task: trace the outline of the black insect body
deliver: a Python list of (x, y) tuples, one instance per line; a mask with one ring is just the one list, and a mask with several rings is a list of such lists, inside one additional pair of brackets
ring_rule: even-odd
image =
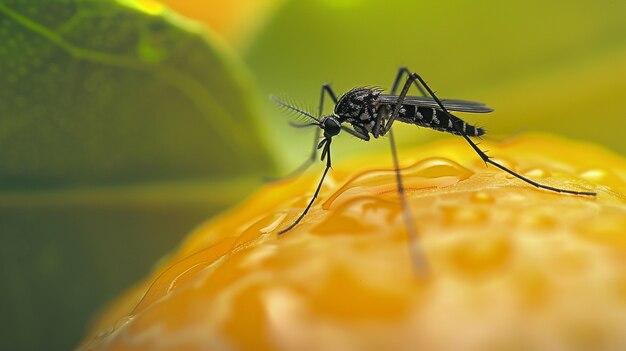
[[(577, 195), (596, 196), (594, 192), (567, 190), (544, 185), (527, 178), (501, 165), (486, 155), (470, 138), (486, 134), (483, 129), (469, 124), (449, 112), (452, 111), (478, 113), (492, 113), (492, 109), (481, 103), (472, 101), (439, 99), (421, 77), (405, 68), (400, 68), (394, 81), (390, 94), (382, 94), (382, 89), (366, 87), (357, 87), (347, 92), (338, 99), (328, 83), (322, 86), (318, 114), (319, 118), (306, 112), (272, 97), (274, 101), (286, 108), (309, 118), (312, 123), (293, 126), (298, 127), (317, 127), (311, 157), (295, 172), (300, 172), (311, 164), (316, 158), (317, 150), (322, 149), (321, 159), (326, 161), (326, 167), (314, 194), (304, 211), (293, 223), (278, 233), (283, 234), (298, 224), (306, 214), (317, 197), (324, 179), (331, 166), (330, 148), (333, 137), (339, 134), (342, 130), (358, 138), (366, 141), (370, 140), (370, 136), (376, 137), (389, 135), (396, 174), (398, 190), (408, 233), (411, 240), (416, 240), (417, 234), (406, 202), (393, 135), (392, 126), (395, 121), (411, 124), (461, 136), (465, 139), (486, 164), (490, 164), (536, 187), (556, 192)], [(334, 114), (322, 116), (325, 95), (329, 95), (335, 104)], [(413, 252), (412, 256), (415, 266), (424, 266), (423, 255)], [(408, 90), (413, 84), (419, 90), (422, 96), (408, 96)], [(404, 73), (408, 76), (399, 95), (395, 94)], [(323, 139), (319, 143), (320, 131), (323, 131)]]
[[(362, 87), (356, 87), (340, 97), (334, 110), (334, 114), (339, 117), (340, 123), (349, 122), (353, 128), (365, 135), (371, 134), (375, 137), (382, 135), (380, 129), (374, 134), (374, 127), (379, 116), (388, 121), (398, 100), (398, 96), (381, 94), (381, 89)], [(430, 98), (409, 96), (405, 98), (401, 106), (396, 119), (401, 122), (412, 124), (458, 135), (466, 134), (478, 138), (486, 133), (483, 129), (468, 124), (459, 118), (448, 113), (440, 108), (434, 100)], [(448, 111), (476, 112), (477, 113), (492, 112), (492, 109), (488, 108), (484, 104), (460, 100), (441, 100)], [(460, 132), (455, 126), (460, 126)]]

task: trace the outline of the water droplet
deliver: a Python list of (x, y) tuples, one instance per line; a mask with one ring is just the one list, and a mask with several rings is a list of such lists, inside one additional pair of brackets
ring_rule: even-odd
[(119, 319), (116, 322), (113, 328), (113, 331), (117, 330), (122, 328), (131, 322), (134, 318), (134, 316), (124, 316)]
[[(410, 190), (430, 188), (437, 188), (450, 186), (468, 178), (475, 173), (451, 160), (443, 158), (429, 158), (419, 162), (407, 168), (402, 169), (402, 176), (405, 189)], [(369, 195), (373, 195), (396, 201), (397, 199), (397, 188), (395, 171), (392, 168), (383, 170), (368, 170), (357, 175), (351, 179), (322, 204), (323, 209), (329, 209), (333, 204), (337, 205), (358, 196)], [(333, 203), (339, 200), (337, 204)]]
[(382, 200), (378, 198), (367, 196), (363, 196), (354, 198), (341, 204), (341, 206), (329, 212), (320, 224), (311, 229), (311, 233), (322, 235), (337, 235), (354, 234), (356, 235), (384, 231), (382, 228), (388, 228), (397, 218), (401, 210), (399, 203)]
[(625, 179), (614, 171), (612, 170), (594, 169), (590, 169), (580, 173), (580, 177), (588, 181), (592, 182), (597, 183), (611, 187), (620, 187), (626, 185), (626, 179)]
[(524, 172), (524, 175), (533, 178), (547, 178), (551, 176), (550, 172), (544, 169), (540, 168), (534, 168)]
[(443, 205), (439, 207), (443, 215), (443, 220), (444, 224), (449, 226), (456, 225), (471, 225), (482, 224), (486, 222), (488, 217), (486, 210), (473, 207), (449, 205)]
[(168, 294), (179, 286), (183, 284), (189, 279), (196, 276), (194, 273), (208, 266), (231, 250), (237, 239), (233, 237), (228, 237), (220, 241), (216, 244), (194, 254), (188, 256), (163, 270), (157, 278), (155, 279), (138, 304), (132, 312), (133, 316), (143, 310)]
[(530, 208), (526, 211), (519, 213), (519, 224), (526, 227), (532, 228), (534, 233), (546, 234), (548, 233), (557, 226), (559, 215), (558, 210), (551, 206), (537, 206)]
[(239, 236), (235, 244), (237, 246), (245, 244), (249, 242), (257, 239), (263, 234), (269, 233), (277, 228), (284, 220), (287, 217), (285, 213), (272, 213), (255, 222), (244, 230)]
[(487, 234), (485, 235), (475, 235), (470, 238), (455, 240), (453, 245), (449, 251), (449, 263), (460, 273), (470, 276), (474, 276), (483, 275), (505, 267), (510, 258), (512, 249), (511, 244), (505, 235), (499, 234)]
[(101, 345), (106, 345), (110, 341), (114, 339), (118, 333), (134, 319), (134, 316), (123, 316), (117, 320), (113, 326), (109, 326), (105, 329), (93, 336), (94, 337), (79, 349), (89, 350), (94, 349), (99, 349)]
[(607, 175), (606, 171), (599, 169), (591, 169), (582, 172), (579, 176), (586, 180), (598, 182), (602, 181), (606, 176)]
[(470, 201), (477, 204), (491, 204), (495, 202), (495, 198), (488, 193), (483, 191), (477, 191), (479, 192), (475, 192), (470, 195)]
[(626, 249), (626, 235), (624, 235), (624, 228), (626, 228), (626, 210), (619, 208), (604, 208), (599, 214), (580, 223), (577, 227), (579, 235), (587, 240), (602, 244), (619, 249)]
[(524, 224), (535, 229), (542, 230), (547, 230), (555, 228), (556, 224), (557, 224), (556, 219), (552, 216), (544, 214), (529, 214), (531, 215), (524, 216), (522, 220), (523, 224)]

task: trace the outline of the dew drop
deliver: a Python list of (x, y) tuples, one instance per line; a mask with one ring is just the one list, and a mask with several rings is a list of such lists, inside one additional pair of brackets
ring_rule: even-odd
[[(443, 158), (429, 158), (418, 162), (412, 166), (402, 169), (402, 176), (405, 189), (409, 190), (448, 187), (468, 178), (475, 173), (470, 170), (451, 160)], [(369, 170), (361, 173), (352, 178), (343, 186), (339, 189), (327, 200), (321, 205), (325, 209), (329, 209), (334, 202), (339, 200), (337, 205), (358, 196), (371, 195), (385, 197), (394, 201), (397, 199), (397, 188), (395, 171), (391, 169), (383, 170)]]
[(194, 273), (210, 265), (225, 254), (230, 251), (235, 243), (236, 238), (228, 237), (220, 241), (216, 244), (189, 256), (167, 268), (162, 271), (149, 288), (131, 314), (136, 314), (148, 307), (158, 300), (164, 297), (179, 286), (183, 284), (188, 280), (195, 276)]
[[(90, 350), (96, 348), (96, 345), (102, 345), (114, 339), (119, 332), (133, 321), (134, 317), (132, 316), (123, 316), (117, 320), (113, 326), (110, 326), (100, 332), (96, 335), (85, 345), (80, 349)], [(90, 347), (93, 345), (95, 347)]]
[(401, 210), (399, 203), (386, 201), (374, 197), (366, 196), (354, 198), (341, 204), (336, 210), (330, 211), (320, 224), (311, 229), (311, 233), (319, 235), (343, 235), (347, 234), (356, 235), (382, 231), (392, 225), (399, 215)]
[(557, 224), (557, 221), (554, 215), (551, 215), (546, 213), (542, 213), (536, 212), (538, 213), (529, 213), (523, 216), (521, 220), (521, 223), (526, 226), (530, 227), (537, 230), (543, 230), (543, 231), (555, 228)]
[(601, 184), (612, 187), (620, 187), (626, 185), (626, 180), (624, 178), (614, 171), (609, 169), (605, 170), (601, 169), (590, 169), (579, 173), (580, 177), (588, 181)]
[(599, 169), (590, 169), (580, 173), (580, 177), (581, 177), (586, 180), (598, 182), (602, 181), (606, 176), (607, 175), (606, 171)]
[(590, 219), (584, 221), (577, 226), (578, 234), (583, 238), (590, 241), (609, 246), (613, 248), (626, 249), (626, 235), (624, 235), (624, 228), (626, 228), (626, 212), (622, 209), (604, 209), (600, 214)]
[(472, 203), (481, 204), (491, 204), (495, 202), (495, 198), (488, 193), (483, 191), (477, 191), (479, 192), (475, 192), (470, 195), (470, 200)]
[(119, 319), (116, 322), (113, 328), (113, 330), (114, 332), (124, 327), (130, 323), (135, 318), (132, 316), (124, 316)]
[(445, 205), (447, 206), (440, 206), (440, 209), (443, 215), (443, 220), (444, 224), (449, 226), (456, 225), (471, 225), (482, 224), (486, 222), (488, 218), (487, 212), (483, 209), (476, 208), (463, 206)]
[(265, 216), (259, 220), (255, 222), (246, 228), (239, 236), (234, 246), (242, 245), (257, 239), (262, 236), (260, 235), (266, 234), (276, 229), (282, 223), (287, 216), (283, 213), (274, 213)]
[(524, 172), (524, 175), (529, 177), (536, 178), (546, 178), (550, 177), (551, 173), (546, 170), (541, 168), (534, 168)]
[(470, 276), (482, 275), (504, 267), (508, 262), (510, 258), (512, 249), (511, 244), (505, 235), (489, 234), (491, 235), (483, 235), (475, 236), (469, 239), (461, 240), (456, 241), (449, 252), (449, 263), (460, 273)]

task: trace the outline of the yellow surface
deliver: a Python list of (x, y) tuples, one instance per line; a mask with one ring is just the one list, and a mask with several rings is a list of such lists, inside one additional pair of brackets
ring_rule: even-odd
[(428, 259), (429, 275), (417, 278), (411, 267), (405, 230), (388, 153), (336, 164), (312, 209), (299, 226), (279, 238), (275, 233), (292, 222), (306, 204), (322, 171), (318, 168), (294, 180), (263, 187), (241, 206), (199, 227), (156, 271), (105, 310), (82, 345), (83, 349), (110, 350), (462, 350), (626, 350), (626, 160), (592, 145), (544, 135), (528, 135), (498, 144), (485, 142), (480, 146), (505, 165), (545, 184), (570, 189), (598, 191), (597, 198), (564, 195), (538, 190), (492, 167), (487, 168), (460, 137), (400, 152), (411, 211), (420, 236), (419, 244)]

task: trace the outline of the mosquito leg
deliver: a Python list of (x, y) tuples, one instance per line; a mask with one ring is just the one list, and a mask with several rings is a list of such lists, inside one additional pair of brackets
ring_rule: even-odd
[(406, 197), (403, 184), (394, 137), (393, 130), (389, 130), (389, 137), (394, 164), (394, 169), (396, 177), (396, 182), (398, 190), (398, 195), (401, 203), (402, 213), (407, 233), (408, 241), (409, 255), (412, 262), (412, 267), (417, 277), (424, 277), (428, 275), (429, 269), (428, 263), (426, 257), (418, 240), (418, 232), (413, 219)]
[[(402, 209), (402, 213), (407, 232), (409, 252), (413, 269), (416, 275), (422, 277), (427, 275), (429, 270), (427, 261), (421, 246), (418, 242), (417, 230), (407, 201), (403, 184), (397, 152), (393, 131), (390, 127), (389, 132), (389, 138), (394, 165), (394, 169), (396, 177), (396, 182), (398, 190), (398, 194)], [(401, 79), (404, 74), (411, 76), (410, 71), (405, 67), (401, 67), (398, 71), (393, 83), (391, 91), (392, 96), (396, 94)], [(422, 94), (425, 95), (424, 89), (414, 80), (413, 81)], [(411, 86), (408, 79), (404, 87)], [(403, 101), (399, 100), (399, 107)]]
[[(472, 141), (461, 127), (457, 123), (453, 123), (454, 127), (457, 131), (465, 139), (484, 162), (491, 164), (496, 167), (527, 183), (539, 188), (561, 193), (577, 195), (596, 196), (596, 192), (590, 192), (570, 190), (562, 189), (541, 184), (525, 177), (494, 161), (487, 155)], [(423, 85), (430, 95), (444, 112), (450, 116), (452, 116), (447, 110), (438, 98), (422, 78), (417, 73), (413, 73), (411, 76), (418, 80)]]
[(342, 126), (341, 129), (346, 132), (360, 139), (365, 141), (369, 141), (370, 139), (369, 135), (366, 129), (361, 127), (356, 127), (355, 125), (355, 129), (351, 129), (351, 128), (344, 126)]
[(330, 96), (333, 101), (334, 104), (338, 103), (337, 102), (337, 98), (329, 83), (323, 83), (322, 87), (319, 106), (318, 113), (318, 117), (321, 117), (323, 112), (324, 98), (325, 93), (326, 93)]
[[(394, 80), (390, 94), (395, 95), (396, 94), (402, 77), (405, 73), (409, 78), (406, 80), (409, 85), (408, 80), (412, 80), (416, 87), (420, 92), (422, 96), (426, 96), (426, 92), (424, 88), (419, 84), (417, 80), (411, 78), (412, 74), (407, 67), (400, 67), (398, 71)], [(391, 123), (387, 123), (386, 129), (391, 129)], [(398, 117), (397, 116), (392, 118), (394, 119)]]
[(403, 75), (406, 74), (408, 75), (407, 81), (406, 81), (401, 94), (400, 94), (398, 102), (391, 116), (387, 122), (382, 132), (379, 134), (379, 128), (382, 122), (382, 119), (386, 116), (379, 116), (375, 124), (374, 128), (375, 138), (379, 135), (385, 135), (391, 128), (391, 126), (397, 117), (400, 109), (405, 98), (408, 93), (409, 88), (411, 83), (415, 84), (415, 85), (422, 95), (422, 96), (426, 96), (426, 92), (423, 87), (423, 85), (420, 85), (416, 79), (406, 67), (401, 67), (398, 71), (391, 89), (391, 94), (395, 95), (399, 86), (400, 81)]
[[(291, 172), (284, 176), (272, 178), (272, 177), (265, 178), (266, 180), (271, 182), (294, 177), (302, 173), (308, 169), (315, 161), (317, 157), (317, 150), (318, 142), (320, 138), (320, 128), (316, 128), (315, 131), (312, 150), (308, 158), (299, 166)], [(327, 93), (332, 100), (336, 105), (337, 99), (336, 95), (328, 83), (324, 83), (321, 89), (319, 102), (318, 113), (317, 117), (321, 118), (323, 111), (325, 96)]]
[[(321, 128), (316, 128), (314, 137), (313, 146), (310, 156), (305, 162), (289, 175), (293, 176), (305, 171), (316, 159), (317, 155), (317, 151), (318, 141), (320, 137)], [(328, 94), (332, 100), (336, 105), (337, 99), (336, 95), (328, 83), (324, 83), (321, 89), (318, 109), (318, 113), (317, 117), (320, 118), (322, 117), (324, 105), (325, 95)]]
[[(320, 137), (321, 128), (316, 128), (314, 138), (312, 150), (309, 158), (300, 166), (287, 177), (289, 178), (299, 174), (305, 171), (316, 159), (317, 155), (317, 151), (318, 141)], [(337, 99), (336, 95), (328, 83), (324, 83), (321, 89), (318, 109), (318, 113), (317, 117), (320, 118), (322, 117), (324, 105), (325, 95), (328, 94), (332, 100), (335, 105), (337, 103)]]
[(368, 131), (363, 126), (357, 125), (353, 125), (354, 129), (344, 126), (342, 126), (342, 130), (343, 130), (356, 137), (360, 139), (365, 141), (369, 141), (370, 137)]
[(309, 157), (302, 164), (292, 171), (286, 175), (278, 177), (268, 177), (264, 178), (266, 181), (273, 182), (285, 179), (289, 179), (294, 177), (302, 173), (308, 169), (314, 162), (316, 158), (317, 154), (317, 147), (318, 141), (320, 134), (321, 128), (316, 128), (313, 143), (313, 149)]
[[(411, 73), (407, 67), (400, 67), (398, 71), (394, 80), (390, 94), (395, 95), (398, 87), (403, 75), (405, 74), (410, 77)], [(422, 86), (416, 81), (414, 81), (414, 83), (416, 87), (420, 92), (422, 96), (427, 96), (426, 92)]]
[(331, 166), (330, 143), (331, 145), (332, 138), (326, 137), (322, 142), (324, 150), (322, 151), (322, 155), (326, 157), (326, 165), (325, 169), (314, 194), (305, 209), (302, 213), (292, 224), (278, 232), (279, 236), (290, 230), (298, 224), (307, 213), (311, 207), (314, 201), (318, 195), (324, 180)]
[[(308, 159), (293, 172), (292, 171), (291, 175), (296, 175), (307, 170), (313, 163), (317, 157), (317, 145), (320, 138), (320, 128), (315, 128), (315, 137), (313, 140), (313, 150), (311, 150), (311, 154)], [(324, 97), (327, 93), (336, 105), (337, 101), (337, 96), (333, 90), (328, 83), (324, 83), (320, 92), (320, 103), (317, 110), (317, 118), (322, 118), (322, 114), (324, 113)]]
[(393, 123), (397, 117), (405, 99), (409, 89), (411, 85), (415, 80), (414, 74), (411, 74), (406, 81), (400, 94), (398, 98), (397, 102), (391, 115), (389, 119), (386, 123), (381, 133), (378, 133), (379, 128), (382, 120), (384, 116), (379, 116), (376, 122), (374, 127), (374, 131), (376, 132), (381, 135), (384, 135), (390, 130)]

